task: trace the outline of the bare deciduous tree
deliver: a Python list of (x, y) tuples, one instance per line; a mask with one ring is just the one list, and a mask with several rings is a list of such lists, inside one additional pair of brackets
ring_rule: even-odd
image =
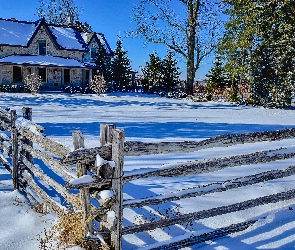
[(148, 42), (163, 44), (180, 55), (186, 60), (187, 72), (187, 90), (190, 95), (193, 90), (193, 85), (196, 72), (199, 67), (202, 60), (211, 53), (216, 46), (221, 25), (220, 19), (221, 7), (222, 7), (221, 0), (141, 0), (140, 5), (134, 8), (133, 20), (135, 21), (137, 26), (135, 30), (128, 32), (130, 36), (143, 38)]

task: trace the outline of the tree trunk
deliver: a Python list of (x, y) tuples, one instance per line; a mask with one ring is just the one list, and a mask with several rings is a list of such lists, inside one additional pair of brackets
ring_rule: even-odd
[(195, 64), (195, 53), (197, 53), (200, 51), (195, 51), (196, 45), (196, 38), (197, 18), (200, 4), (199, 0), (192, 1), (194, 0), (189, 0), (191, 1), (187, 1), (188, 25), (187, 23), (187, 48), (188, 52), (187, 57), (187, 93), (190, 95), (194, 94), (193, 93), (193, 87), (196, 69)]

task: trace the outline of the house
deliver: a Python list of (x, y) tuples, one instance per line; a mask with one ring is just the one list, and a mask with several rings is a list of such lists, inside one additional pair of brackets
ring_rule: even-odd
[(113, 54), (103, 34), (94, 32), (88, 33), (80, 33), (75, 26), (62, 26), (47, 24), (44, 18), (34, 22), (20, 21), (13, 19), (0, 19), (0, 85), (16, 86), (23, 85), (24, 76), (33, 73), (39, 74), (42, 79), (42, 89), (46, 90), (61, 90), (68, 86), (79, 86), (83, 88), (87, 86), (92, 76), (92, 72), (95, 67), (94, 61), (97, 48), (103, 45), (109, 55)]

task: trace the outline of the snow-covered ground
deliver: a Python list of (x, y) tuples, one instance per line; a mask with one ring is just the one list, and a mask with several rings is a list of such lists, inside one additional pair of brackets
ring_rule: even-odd
[[(98, 96), (91, 95), (39, 94), (34, 96), (29, 94), (14, 94), (0, 93), (0, 107), (15, 109), (19, 115), (23, 106), (33, 108), (33, 121), (46, 128), (45, 134), (50, 138), (68, 146), (73, 150), (71, 132), (75, 130), (81, 130), (85, 136), (85, 147), (94, 147), (99, 145), (99, 127), (101, 123), (112, 123), (125, 130), (126, 141), (132, 140), (149, 142), (170, 141), (200, 140), (223, 134), (273, 130), (295, 127), (294, 110), (265, 109), (260, 107), (238, 106), (234, 104), (218, 102), (195, 103), (187, 99), (180, 100), (163, 98), (152, 95), (130, 94), (114, 94)], [(197, 221), (187, 227), (181, 225), (172, 227), (168, 230), (157, 229), (153, 231), (124, 236), (123, 249), (148, 249), (162, 241), (170, 242), (177, 237), (191, 233), (196, 235), (246, 220), (259, 219), (256, 223), (244, 231), (185, 249), (219, 250), (234, 249), (295, 249), (295, 199), (257, 207), (246, 210)], [(54, 222), (54, 216), (50, 215), (43, 216), (30, 209), (26, 200), (12, 188), (11, 175), (0, 165), (0, 249), (7, 250), (15, 249), (30, 250), (38, 249), (38, 236)], [(237, 166), (210, 173), (169, 178), (148, 178), (130, 182), (124, 188), (124, 199), (138, 199), (193, 188), (213, 182), (219, 182), (275, 169), (283, 169), (295, 164), (292, 158), (274, 162)], [(222, 157), (278, 148), (282, 147), (295, 148), (295, 138), (287, 140), (211, 148), (189, 153), (179, 153), (133, 157), (125, 157), (124, 172), (129, 173), (137, 169), (151, 168), (156, 169), (174, 163)], [(194, 212), (235, 203), (293, 189), (295, 181), (295, 176), (285, 178), (244, 187), (169, 203), (165, 205), (171, 212), (176, 206), (181, 214)], [(124, 227), (138, 220), (139, 216), (145, 219), (151, 210), (156, 214), (162, 206), (153, 206), (140, 209), (124, 209)]]

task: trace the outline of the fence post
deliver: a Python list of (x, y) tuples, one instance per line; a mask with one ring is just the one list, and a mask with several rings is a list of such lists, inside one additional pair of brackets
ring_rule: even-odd
[[(100, 146), (103, 146), (107, 144), (112, 143), (113, 135), (113, 130), (117, 129), (116, 128), (116, 125), (110, 124), (100, 124)], [(104, 216), (103, 220), (101, 221), (100, 222), (100, 231), (104, 231), (106, 229), (109, 231), (111, 231), (112, 226), (111, 228), (112, 223), (109, 224), (108, 220), (107, 222), (107, 216)]]
[(124, 141), (125, 139), (124, 130), (113, 130), (112, 147), (112, 159), (115, 163), (115, 168), (112, 183), (112, 187), (115, 197), (115, 201), (113, 207), (114, 213), (115, 211), (114, 231), (111, 232), (111, 243), (112, 249), (118, 250), (122, 250), (122, 235), (123, 213), (123, 195), (122, 188), (123, 190), (122, 183), (123, 172), (124, 158)]
[[(80, 191), (80, 196), (82, 207), (83, 214), (84, 230), (84, 237), (87, 237), (89, 232), (93, 234), (94, 233), (93, 222), (92, 220), (88, 221), (87, 220), (89, 217), (91, 211), (91, 207), (90, 196), (89, 188), (82, 188)], [(73, 131), (72, 134), (74, 146), (74, 149), (84, 148), (84, 139), (83, 135), (81, 131)], [(87, 171), (85, 163), (79, 163), (79, 161), (76, 165), (77, 169), (77, 177), (80, 177), (87, 174)]]
[(116, 129), (116, 125), (110, 124), (101, 124), (100, 127), (100, 146), (103, 146), (109, 143), (112, 143), (112, 137), (113, 139), (112, 131)]
[(10, 116), (11, 120), (11, 130), (12, 148), (12, 157), (11, 155), (12, 161), (12, 177), (14, 189), (15, 190), (19, 189), (18, 176), (19, 167), (18, 158), (18, 138), (16, 124), (15, 124), (17, 117), (16, 110), (11, 110)]
[[(28, 120), (31, 121), (32, 121), (32, 108), (27, 107), (23, 107), (22, 109), (23, 117)], [(23, 149), (22, 153), (31, 164), (34, 164), (33, 157), (28, 151), (24, 151)], [(33, 142), (27, 139), (23, 139), (24, 143), (32, 147), (33, 147)]]

